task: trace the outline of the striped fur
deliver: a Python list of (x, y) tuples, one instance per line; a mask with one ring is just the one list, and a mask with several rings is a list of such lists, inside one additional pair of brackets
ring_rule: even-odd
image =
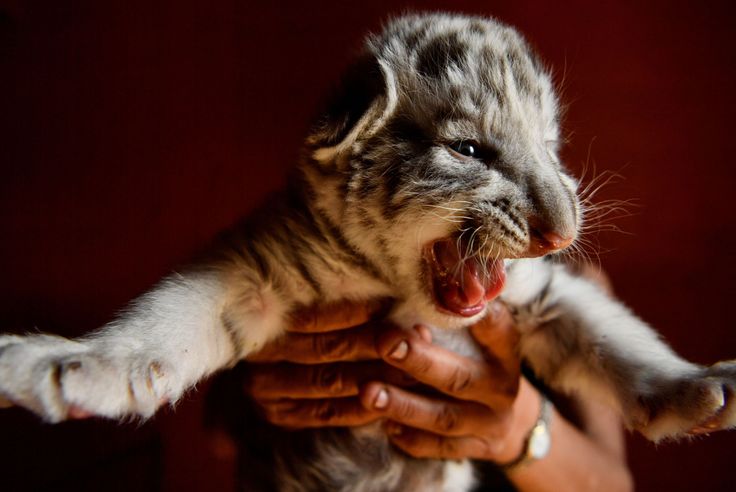
[[(192, 384), (215, 371), (231, 366), (282, 333), (292, 311), (300, 306), (343, 299), (363, 300), (389, 296), (397, 302), (390, 318), (407, 328), (419, 322), (434, 327), (437, 342), (470, 356), (479, 356), (463, 328), (485, 315), (459, 316), (438, 308), (426, 255), (428, 244), (445, 239), (456, 241), (465, 262), (504, 259), (509, 279), (500, 299), (513, 310), (522, 335), (520, 350), (527, 362), (551, 387), (605, 399), (621, 411), (627, 424), (653, 439), (682, 435), (694, 425), (717, 414), (722, 428), (736, 424), (736, 405), (730, 397), (736, 389), (736, 365), (727, 362), (707, 369), (679, 359), (648, 327), (614, 299), (554, 262), (526, 256), (541, 229), (572, 239), (583, 221), (574, 181), (559, 162), (558, 104), (549, 74), (516, 31), (491, 19), (436, 14), (401, 17), (389, 23), (381, 34), (371, 37), (307, 137), (302, 159), (286, 190), (221, 238), (209, 259), (168, 278), (109, 325), (77, 341), (45, 335), (0, 337), (0, 395), (55, 423), (80, 409), (111, 418), (152, 415), (163, 402), (174, 403)], [(296, 441), (273, 438), (273, 487), (289, 491), (469, 490), (473, 483), (471, 464), (414, 459), (392, 450), (377, 426), (353, 431), (313, 431), (303, 434), (309, 452), (295, 452)], [(478, 153), (466, 158), (453, 150), (457, 142), (472, 142)]]

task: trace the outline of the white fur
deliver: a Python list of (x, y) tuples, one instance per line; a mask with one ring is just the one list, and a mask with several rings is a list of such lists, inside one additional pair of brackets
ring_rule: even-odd
[[(564, 173), (555, 154), (558, 139), (557, 104), (548, 75), (536, 68), (521, 36), (493, 20), (439, 15), (400, 18), (387, 28), (387, 34), (368, 43), (368, 53), (378, 61), (385, 85), (352, 128), (344, 128), (345, 115), (337, 115), (338, 129), (322, 128), (329, 135), (348, 133), (338, 144), (319, 147), (323, 134), (306, 139), (313, 161), (300, 166), (300, 181), (311, 193), (298, 210), (279, 201), (260, 226), (252, 225), (222, 253), (226, 259), (165, 280), (112, 323), (89, 336), (74, 341), (48, 335), (0, 337), (0, 405), (7, 399), (55, 423), (81, 411), (114, 418), (136, 415), (148, 418), (163, 402), (174, 403), (204, 376), (232, 365), (285, 332), (294, 307), (343, 299), (364, 300), (387, 296), (399, 300), (390, 318), (407, 329), (418, 322), (434, 327), (435, 342), (469, 356), (481, 356), (464, 328), (483, 317), (485, 311), (467, 319), (437, 309), (422, 252), (434, 241), (464, 235), (463, 225), (483, 242), (470, 252), (480, 258), (520, 258), (533, 251), (534, 221), (545, 220), (544, 229), (572, 238), (581, 222), (574, 180)], [(722, 428), (736, 426), (736, 402), (724, 394), (736, 394), (736, 362), (726, 362), (706, 369), (681, 359), (641, 320), (594, 285), (567, 272), (564, 267), (541, 259), (507, 259), (508, 281), (501, 298), (513, 312), (521, 334), (520, 351), (526, 362), (553, 388), (605, 399), (622, 412), (627, 424), (653, 439), (682, 436), (691, 428), (717, 415)], [(420, 151), (421, 164), (442, 178), (408, 170), (394, 160), (409, 144), (396, 142), (386, 126), (396, 112), (437, 129), (429, 150)], [(455, 34), (466, 41), (456, 48), (468, 56), (439, 68), (444, 77), (429, 81), (416, 62), (420, 54), (401, 35), (423, 26), (425, 37), (436, 34), (446, 47)], [(393, 459), (378, 479), (358, 468), (356, 483), (342, 483), (342, 490), (370, 490), (375, 481), (395, 490), (409, 463), (385, 446)], [(472, 470), (468, 462), (426, 463), (444, 469), (443, 492), (461, 492), (473, 486)], [(503, 157), (490, 162), (452, 157), (443, 143), (474, 138)], [(323, 461), (311, 466), (317, 472), (360, 466), (338, 444), (316, 441), (324, 448)], [(384, 175), (370, 174), (382, 165), (402, 184), (398, 189), (360, 196), (362, 178), (382, 182)], [(442, 122), (426, 121), (441, 98), (468, 114)], [(383, 211), (389, 200), (410, 204), (389, 214)], [(286, 490), (302, 490), (298, 478), (284, 477)], [(486, 94), (493, 89), (506, 91), (500, 98)], [(451, 197), (443, 187), (457, 183), (470, 189), (450, 186)], [(486, 54), (486, 66), (473, 58)], [(366, 234), (365, 220), (373, 224)]]

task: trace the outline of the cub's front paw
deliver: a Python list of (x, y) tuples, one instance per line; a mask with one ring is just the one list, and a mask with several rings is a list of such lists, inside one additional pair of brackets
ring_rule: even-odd
[(162, 403), (166, 402), (165, 371), (161, 363), (126, 357), (117, 358), (112, 356), (91, 351), (86, 353), (69, 356), (57, 361), (59, 374), (58, 378), (61, 397), (68, 407), (68, 417), (94, 415), (115, 418), (130, 416), (150, 417)]
[(693, 433), (706, 433), (718, 430), (736, 428), (736, 360), (720, 362), (708, 368), (707, 373), (710, 378), (714, 378), (723, 382), (724, 404), (716, 414), (692, 429)]
[(650, 440), (657, 441), (669, 438), (676, 438), (694, 434), (736, 427), (736, 360), (720, 363), (676, 379), (664, 381), (660, 380), (653, 384), (655, 391), (639, 398), (639, 418), (635, 419), (634, 427)]
[(70, 418), (95, 415), (114, 418), (130, 415), (150, 416), (162, 402), (166, 393), (165, 370), (160, 363), (134, 357), (117, 355), (96, 350), (94, 346), (53, 336), (40, 335), (27, 337), (8, 336), (0, 337), (0, 397), (32, 411), (48, 421), (57, 422)]
[(66, 419), (68, 407), (61, 397), (59, 381), (60, 369), (59, 359), (70, 354), (81, 353), (85, 351), (84, 345), (59, 337), (46, 335), (24, 336), (0, 336), (0, 396), (5, 400), (33, 411), (48, 421), (55, 422)]

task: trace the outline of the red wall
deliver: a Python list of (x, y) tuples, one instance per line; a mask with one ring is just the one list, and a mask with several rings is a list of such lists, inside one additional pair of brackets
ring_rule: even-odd
[[(386, 15), (408, 6), (493, 14), (521, 28), (555, 68), (569, 107), (564, 125), (570, 140), (564, 156), (571, 167), (617, 172), (625, 178), (601, 191), (602, 198), (635, 199), (638, 205), (613, 223), (626, 233), (590, 234), (621, 297), (654, 324), (683, 355), (702, 363), (736, 356), (736, 334), (733, 329), (736, 218), (733, 205), (736, 168), (733, 163), (736, 101), (735, 16), (729, 2), (544, 2), (531, 0), (430, 2), (288, 2), (277, 7), (232, 1), (107, 2), (74, 0), (0, 2), (0, 327), (4, 332), (37, 328), (75, 336), (99, 325), (178, 262), (182, 261), (275, 188), (294, 161), (309, 113), (368, 28), (375, 28)], [(113, 476), (109, 490), (209, 490), (208, 482), (228, 487), (230, 466), (212, 455), (199, 425), (201, 394), (192, 394), (175, 413), (168, 412), (142, 427), (83, 421), (49, 428), (21, 411), (0, 411), (0, 472), (6, 489), (100, 489), (99, 481)], [(721, 434), (690, 442), (656, 448), (633, 435), (629, 458), (640, 490), (735, 490), (732, 465), (736, 434)]]

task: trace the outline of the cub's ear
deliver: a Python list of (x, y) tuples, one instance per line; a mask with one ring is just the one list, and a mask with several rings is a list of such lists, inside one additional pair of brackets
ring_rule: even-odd
[(390, 91), (385, 71), (373, 53), (367, 52), (362, 55), (349, 66), (339, 84), (326, 101), (306, 142), (308, 146), (314, 153), (315, 158), (322, 161), (331, 159), (350, 147), (360, 136), (370, 132), (382, 118), (387, 109)]

